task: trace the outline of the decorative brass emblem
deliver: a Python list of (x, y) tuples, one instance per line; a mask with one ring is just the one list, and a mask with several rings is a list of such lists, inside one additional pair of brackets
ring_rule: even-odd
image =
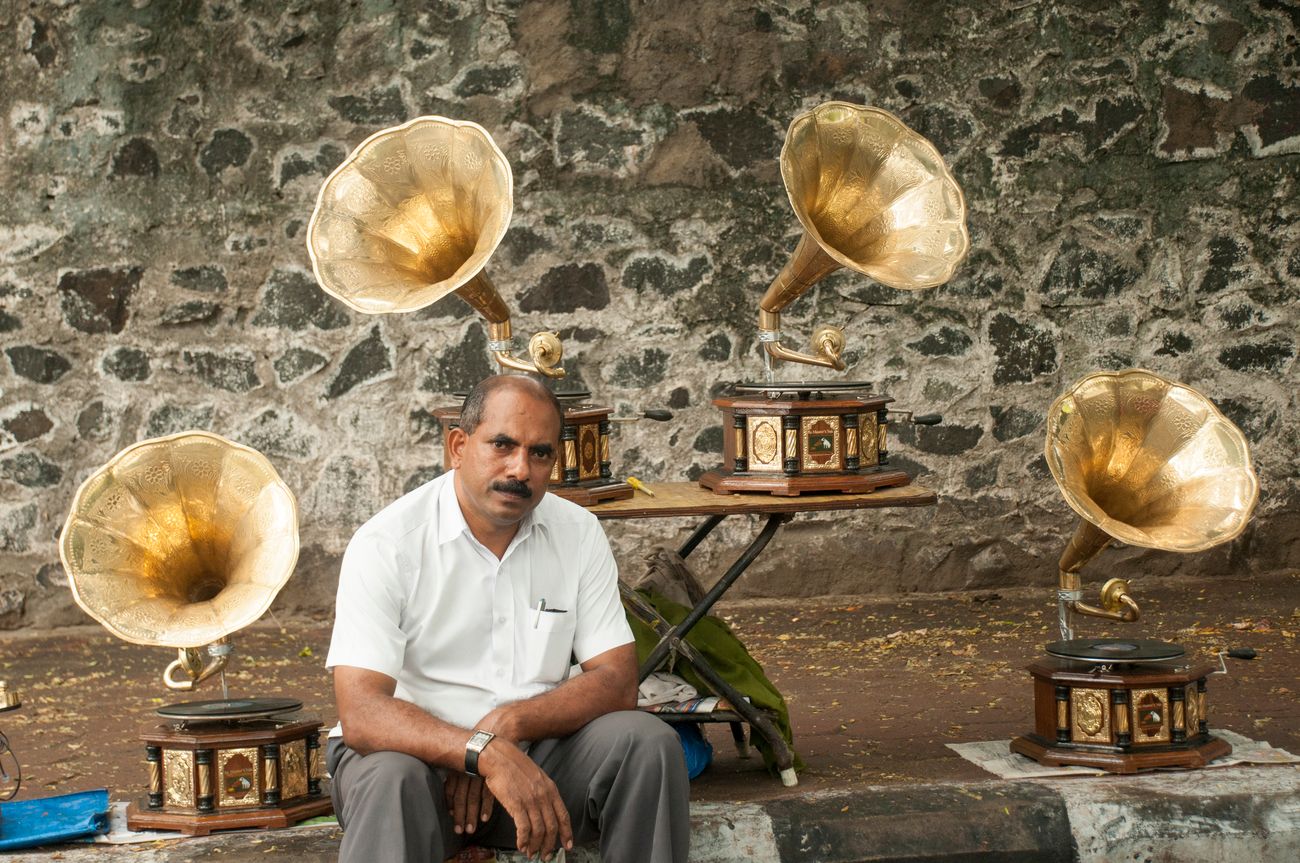
[(165, 750), (163, 754), (164, 772), (166, 788), (165, 795), (166, 802), (170, 806), (192, 809), (197, 805), (194, 796), (194, 761), (192, 752), (181, 750)]
[(802, 446), (802, 469), (810, 471), (825, 470), (841, 470), (843, 463), (840, 446), (840, 418), (836, 416), (810, 416), (801, 418)]
[(780, 471), (782, 468), (780, 456), (780, 446), (781, 436), (778, 418), (765, 416), (747, 418), (750, 446), (749, 471)]
[(1187, 732), (1188, 736), (1201, 733), (1201, 701), (1196, 690), (1196, 684), (1187, 687), (1186, 703), (1187, 719)]
[(596, 423), (585, 423), (578, 426), (580, 458), (579, 467), (579, 477), (583, 480), (598, 478), (600, 471), (598, 452), (598, 431)]
[(304, 741), (296, 741), (281, 747), (280, 752), (281, 765), (282, 799), (287, 801), (307, 794), (308, 786), (306, 746)]
[(1106, 692), (1093, 689), (1072, 688), (1070, 695), (1072, 722), (1071, 738), (1076, 742), (1110, 742), (1108, 701)]
[(1134, 743), (1168, 742), (1170, 738), (1170, 727), (1168, 713), (1167, 690), (1161, 689), (1133, 690), (1132, 694), (1134, 737)]
[(251, 805), (256, 805), (259, 801), (256, 784), (256, 767), (258, 755), (256, 748), (242, 748), (238, 749), (219, 750), (218, 758), (218, 774), (220, 778), (220, 786), (218, 790), (219, 806), (223, 808)]
[(875, 414), (859, 414), (859, 425), (861, 441), (860, 465), (865, 466), (879, 464), (879, 447), (884, 443), (883, 438), (878, 430), (877, 418)]

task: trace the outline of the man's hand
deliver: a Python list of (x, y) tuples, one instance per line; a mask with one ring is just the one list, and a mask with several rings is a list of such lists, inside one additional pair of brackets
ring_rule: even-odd
[(494, 741), (484, 749), (479, 759), (479, 768), (485, 783), (485, 793), (494, 796), (512, 817), (516, 825), (516, 847), (530, 857), (542, 855), (543, 860), (550, 861), (554, 850), (561, 844), (567, 851), (573, 848), (572, 830), (567, 810), (553, 781), (517, 747), (506, 740)]
[(482, 778), (458, 772), (449, 772), (444, 787), (446, 802), (451, 816), (454, 829), (457, 834), (474, 834), (478, 822), (487, 822), (493, 809), (494, 796), (486, 787)]

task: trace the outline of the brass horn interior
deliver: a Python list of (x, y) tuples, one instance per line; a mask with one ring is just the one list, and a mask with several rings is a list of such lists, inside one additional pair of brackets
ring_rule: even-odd
[(307, 246), (321, 288), (355, 310), (371, 314), (415, 311), (456, 293), (486, 320), (490, 347), (500, 367), (563, 378), (557, 339), (543, 351), (534, 351), (531, 363), (514, 358), (509, 308), (482, 270), (508, 229), (513, 207), (512, 174), (509, 163), (487, 132), (475, 123), (430, 116), (377, 132), (361, 144), (323, 183), (307, 232)]
[(804, 231), (794, 254), (760, 300), (759, 337), (771, 359), (844, 369), (834, 339), (818, 339), (816, 355), (796, 352), (781, 345), (780, 312), (820, 279), (845, 266), (896, 289), (917, 290), (948, 282), (969, 248), (964, 195), (935, 147), (888, 111), (841, 102), (827, 102), (797, 117), (789, 127), (779, 160), (788, 198)]
[(187, 690), (224, 668), (229, 650), (227, 636), (260, 618), (291, 575), (299, 553), (297, 506), (293, 495), (264, 456), (254, 450), (206, 432), (190, 431), (141, 442), (126, 448), (87, 479), (77, 492), (60, 538), (60, 554), (76, 603), (116, 636), (130, 643), (178, 648), (180, 654), (163, 675), (169, 688)]
[(1177, 552), (1201, 551), (1236, 538), (1245, 529), (1258, 498), (1258, 484), (1244, 435), (1202, 393), (1144, 370), (1094, 373), (1078, 381), (1054, 402), (1048, 414), (1045, 456), (1052, 474), (1069, 506), (1081, 517), (1078, 527), (1060, 560), (1059, 607), (1062, 638), (1072, 639), (1072, 613), (1124, 620), (1137, 620), (1138, 610), (1123, 581), (1111, 580), (1103, 590), (1103, 608), (1083, 604), (1079, 571), (1111, 541)]

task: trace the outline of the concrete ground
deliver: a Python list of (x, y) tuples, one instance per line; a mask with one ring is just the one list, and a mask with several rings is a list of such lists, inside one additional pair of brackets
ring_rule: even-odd
[[(1255, 802), (1198, 821), (1202, 828), (1216, 817), (1243, 818), (1288, 861), (1300, 857), (1300, 809), (1292, 803), (1300, 789), (1300, 767), (1277, 767), (1031, 782), (1000, 782), (946, 748), (946, 743), (1010, 738), (1030, 729), (1033, 689), (1023, 667), (1039, 656), (1043, 643), (1055, 640), (1054, 591), (1047, 588), (970, 594), (737, 601), (718, 608), (788, 699), (797, 749), (808, 764), (797, 787), (786, 788), (765, 773), (760, 760), (738, 758), (725, 726), (709, 727), (716, 761), (692, 786), (696, 859), (783, 858), (812, 854), (808, 859), (1107, 860), (1113, 848), (1078, 835), (1079, 819), (1109, 794), (1158, 801), (1165, 788), (1230, 801), (1245, 787)], [(95, 625), (52, 633), (20, 632), (4, 636), (3, 676), (23, 697), (23, 708), (0, 716), (0, 726), (24, 764), (20, 799), (106, 786), (115, 800), (142, 794), (146, 776), (138, 734), (156, 705), (176, 700), (159, 682), (169, 651), (123, 644)], [(1300, 573), (1253, 579), (1146, 580), (1135, 586), (1144, 617), (1138, 625), (1081, 622), (1080, 635), (1124, 634), (1177, 642), (1201, 657), (1232, 647), (1253, 647), (1259, 654), (1253, 662), (1229, 661), (1228, 674), (1209, 678), (1209, 723), (1300, 754), (1300, 643)], [(231, 695), (292, 696), (331, 724), (336, 716), (324, 663), (329, 637), (328, 620), (284, 620), (256, 625), (240, 633), (229, 679)], [(270, 849), (315, 858), (336, 854), (337, 829), (321, 828), (309, 831), (271, 831), (121, 848), (58, 849), (65, 859), (187, 859), (221, 851), (224, 860), (259, 859)], [(889, 856), (889, 826), (923, 799), (921, 828), (900, 828), (898, 856)], [(761, 838), (745, 839), (745, 812), (755, 813)], [(853, 851), (863, 829), (876, 836), (874, 850)], [(1185, 798), (1166, 824), (1175, 828), (1188, 813)], [(1262, 852), (1249, 845), (1219, 848), (1252, 858)], [(1002, 825), (993, 836), (977, 833), (993, 815)], [(1272, 813), (1262, 829), (1253, 806)], [(1159, 829), (1147, 827), (1144, 841), (1157, 842)], [(194, 697), (218, 697), (219, 689), (207, 688)]]

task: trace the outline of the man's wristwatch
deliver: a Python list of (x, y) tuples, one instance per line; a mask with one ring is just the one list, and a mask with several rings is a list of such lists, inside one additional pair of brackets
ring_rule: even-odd
[(494, 739), (494, 733), (478, 729), (469, 739), (466, 745), (465, 760), (465, 771), (468, 775), (475, 776), (479, 775), (477, 770), (479, 757), (484, 748)]

